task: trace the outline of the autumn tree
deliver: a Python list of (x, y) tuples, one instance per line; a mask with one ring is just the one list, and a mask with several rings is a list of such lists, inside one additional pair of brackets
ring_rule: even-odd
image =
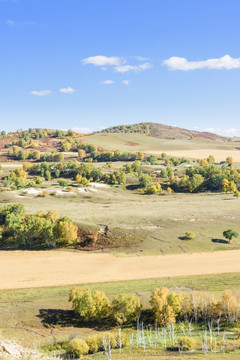
[(170, 293), (169, 289), (163, 287), (162, 289), (158, 288), (153, 290), (150, 301), (150, 305), (152, 306), (152, 310), (155, 316), (156, 321), (162, 326), (169, 325), (176, 322), (176, 318), (180, 315), (181, 311), (182, 295), (174, 292)]
[(123, 294), (116, 296), (112, 301), (112, 312), (114, 319), (118, 325), (119, 325), (136, 321), (137, 317), (138, 314), (141, 308), (140, 299), (137, 297), (133, 295), (134, 296), (129, 296), (125, 294)]
[(78, 287), (80, 288), (75, 288), (71, 290), (69, 296), (69, 300), (72, 304), (72, 306), (76, 314), (80, 316), (85, 322), (90, 320), (100, 322), (109, 315), (110, 307), (110, 302), (104, 292), (98, 291), (92, 291), (87, 288)]

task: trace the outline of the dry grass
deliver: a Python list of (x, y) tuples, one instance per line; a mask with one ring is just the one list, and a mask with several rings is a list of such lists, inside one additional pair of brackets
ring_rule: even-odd
[(110, 254), (103, 254), (85, 253), (74, 251), (52, 251), (0, 252), (0, 271), (1, 275), (0, 282), (0, 289), (8, 289), (53, 286), (93, 283), (115, 281), (139, 280), (141, 279), (199, 275), (229, 273), (240, 272), (240, 250), (234, 250), (232, 251), (226, 251), (209, 253), (183, 254), (160, 256), (136, 257), (116, 257)]

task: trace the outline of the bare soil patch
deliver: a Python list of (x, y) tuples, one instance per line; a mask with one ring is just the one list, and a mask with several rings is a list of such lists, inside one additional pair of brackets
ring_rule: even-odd
[(131, 257), (117, 257), (110, 254), (88, 253), (73, 251), (64, 251), (55, 250), (51, 251), (0, 251), (0, 289), (28, 288), (35, 287), (55, 286), (81, 284), (114, 281), (137, 280), (144, 279), (183, 276), (205, 275), (210, 274), (233, 273), (240, 272), (240, 250), (234, 250), (204, 253), (181, 254), (161, 256)]

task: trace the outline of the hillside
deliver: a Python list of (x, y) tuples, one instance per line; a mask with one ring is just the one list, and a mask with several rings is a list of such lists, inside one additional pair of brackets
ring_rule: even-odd
[(122, 125), (106, 128), (97, 133), (121, 133), (125, 134), (127, 133), (142, 134), (158, 138), (171, 140), (184, 139), (200, 138), (205, 139), (225, 141), (231, 142), (232, 138), (221, 136), (213, 133), (196, 131), (162, 124), (149, 122), (150, 123), (142, 123), (130, 125)]

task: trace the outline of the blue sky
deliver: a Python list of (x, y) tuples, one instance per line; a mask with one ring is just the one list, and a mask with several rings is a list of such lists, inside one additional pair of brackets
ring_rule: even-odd
[(240, 0), (56, 0), (0, 0), (0, 129), (10, 131), (20, 128), (34, 127), (88, 130), (95, 130), (114, 125), (150, 121), (194, 129), (215, 131), (227, 135), (240, 135), (240, 42)]

